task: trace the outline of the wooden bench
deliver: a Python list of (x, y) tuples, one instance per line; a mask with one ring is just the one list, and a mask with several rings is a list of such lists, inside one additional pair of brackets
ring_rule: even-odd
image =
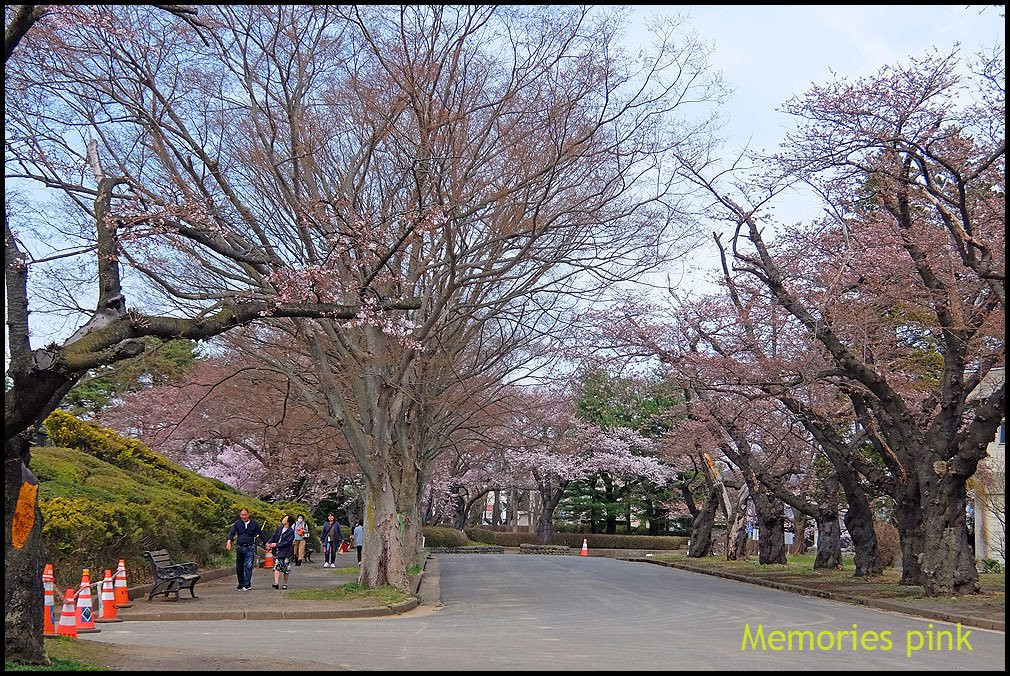
[(150, 561), (152, 576), (156, 583), (148, 596), (150, 602), (155, 594), (160, 594), (164, 595), (175, 594), (175, 600), (179, 601), (179, 592), (184, 588), (188, 588), (192, 597), (196, 598), (194, 588), (196, 582), (200, 579), (200, 575), (196, 574), (197, 562), (174, 563), (168, 550), (147, 551), (142, 555)]

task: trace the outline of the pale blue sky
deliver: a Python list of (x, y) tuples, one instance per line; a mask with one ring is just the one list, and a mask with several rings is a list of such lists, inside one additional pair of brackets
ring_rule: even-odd
[[(790, 116), (777, 111), (785, 101), (806, 91), (811, 85), (826, 83), (834, 76), (853, 78), (871, 75), (885, 65), (906, 62), (910, 56), (921, 57), (934, 48), (946, 54), (959, 42), (962, 57), (1005, 44), (1004, 8), (981, 5), (928, 5), (894, 6), (810, 5), (804, 6), (670, 5), (666, 6), (633, 6), (634, 17), (628, 37), (633, 45), (639, 19), (651, 14), (681, 15), (701, 41), (712, 46), (711, 65), (719, 71), (732, 93), (722, 111), (728, 122), (721, 135), (727, 140), (725, 156), (733, 155), (749, 143), (752, 150), (776, 151), (791, 122)], [(819, 203), (810, 196), (783, 195), (776, 204), (776, 213), (786, 224), (820, 215)], [(696, 274), (695, 269), (672, 269), (673, 282)], [(703, 259), (711, 263), (711, 256), (694, 256), (695, 266)]]
[[(776, 110), (792, 96), (802, 94), (810, 85), (827, 82), (833, 75), (856, 77), (870, 75), (882, 66), (925, 54), (931, 47), (947, 53), (958, 42), (964, 55), (1005, 44), (1005, 22), (1002, 8), (978, 5), (850, 6), (792, 6), (672, 5), (668, 6), (632, 6), (633, 19), (629, 27), (628, 42), (633, 46), (641, 33), (641, 18), (652, 13), (681, 15), (702, 41), (712, 46), (711, 65), (721, 71), (726, 85), (733, 91), (722, 112), (728, 121), (722, 135), (727, 139), (726, 155), (734, 154), (747, 143), (755, 150), (775, 150), (785, 133), (791, 118)], [(777, 214), (787, 223), (808, 219), (821, 213), (816, 200), (788, 194), (777, 203)], [(674, 266), (668, 271), (674, 284), (687, 280), (689, 286), (703, 286), (695, 280), (702, 269), (710, 267), (715, 259), (698, 252), (691, 267)], [(34, 342), (38, 344), (57, 333), (64, 335), (75, 327), (33, 316)], [(655, 282), (663, 285), (663, 280), (650, 275)]]

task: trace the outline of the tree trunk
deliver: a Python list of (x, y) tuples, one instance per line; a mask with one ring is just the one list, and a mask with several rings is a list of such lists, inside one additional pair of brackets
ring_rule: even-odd
[(901, 585), (918, 585), (923, 584), (920, 556), (925, 556), (926, 546), (923, 528), (923, 513), (925, 505), (920, 504), (918, 483), (914, 479), (904, 482), (897, 482), (895, 517), (900, 538), (902, 569)]
[(688, 556), (692, 558), (699, 558), (711, 555), (713, 546), (712, 533), (716, 514), (719, 504), (718, 488), (712, 486), (709, 495), (702, 507), (695, 516), (693, 521)]
[(507, 513), (507, 521), (510, 528), (511, 532), (518, 532), (518, 493), (514, 485), (510, 490), (508, 498)]
[(492, 493), (493, 498), (492, 513), (492, 525), (496, 527), (502, 523), (502, 515), (500, 495), (500, 491), (495, 489)]
[(859, 480), (858, 475), (846, 463), (835, 463), (836, 468), (848, 505), (844, 520), (845, 526), (851, 538), (855, 552), (854, 560), (856, 577), (864, 577), (880, 575), (883, 570), (873, 526), (872, 511), (865, 491)]
[[(927, 543), (921, 565), (922, 583), (926, 596), (945, 596), (975, 594), (980, 592), (978, 575), (967, 529), (965, 479), (950, 474), (938, 477), (934, 474), (922, 491), (925, 539)], [(936, 500), (929, 499), (934, 492), (939, 494)]]
[(759, 564), (783, 564), (787, 563), (784, 535), (784, 522), (783, 503), (778, 499), (770, 496), (763, 492), (753, 496), (758, 525), (759, 541), (758, 540)]
[(836, 471), (827, 477), (823, 489), (823, 496), (817, 507), (816, 525), (818, 533), (818, 537), (814, 569), (837, 569), (842, 567), (841, 538), (841, 529), (839, 521), (838, 496), (839, 479)]
[(836, 510), (834, 514), (826, 513), (816, 519), (818, 534), (818, 541), (813, 569), (838, 569), (842, 567), (841, 539), (839, 517)]
[(745, 486), (738, 495), (736, 508), (730, 518), (730, 525), (727, 532), (727, 560), (747, 560), (747, 555), (746, 547), (747, 535), (746, 525), (747, 503), (749, 492)]
[(43, 629), (42, 614), (44, 606), (42, 582), (42, 515), (38, 505), (38, 480), (22, 461), (22, 457), (27, 457), (28, 443), (22, 435), (15, 435), (6, 441), (5, 474), (5, 577), (4, 585), (5, 607), (5, 660), (30, 664), (49, 665), (43, 646)]
[(420, 529), (417, 500), (419, 479), (415, 463), (409, 458), (402, 458), (402, 464), (398, 464), (395, 471), (390, 471), (390, 466), (375, 467), (375, 471), (366, 474), (366, 499), (361, 570), (359, 580), (363, 584), (372, 588), (389, 584), (403, 591), (408, 589), (407, 569), (414, 563)]
[(539, 542), (545, 544), (552, 544), (554, 532), (553, 527), (553, 515), (564, 493), (564, 485), (554, 487), (541, 483), (539, 490), (542, 508), (538, 518), (536, 530)]
[(613, 481), (605, 472), (602, 477), (604, 487), (606, 506), (606, 534), (616, 534), (617, 515), (615, 487)]
[(793, 509), (793, 527), (794, 541), (789, 553), (796, 555), (806, 554), (805, 533), (807, 519), (807, 515), (798, 510)]

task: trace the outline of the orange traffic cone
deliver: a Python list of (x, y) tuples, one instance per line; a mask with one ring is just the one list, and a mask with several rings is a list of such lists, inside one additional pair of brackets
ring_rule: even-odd
[(589, 556), (588, 549), (588, 543), (587, 539), (584, 538), (583, 544), (581, 549), (580, 556)]
[(133, 606), (131, 605), (128, 594), (125, 560), (120, 558), (114, 579), (114, 603), (117, 608), (125, 608)]
[(52, 637), (57, 635), (55, 624), (55, 609), (54, 576), (52, 564), (46, 564), (44, 570), (42, 578), (44, 589), (44, 637)]
[(273, 568), (274, 564), (274, 556), (271, 549), (267, 549), (264, 561), (264, 567), (268, 569)]
[(114, 601), (114, 584), (111, 570), (107, 568), (102, 585), (99, 599), (100, 603), (100, 612), (97, 622), (103, 623), (108, 622), (118, 622), (122, 621), (117, 616), (116, 607)]
[(77, 594), (76, 617), (76, 621), (77, 633), (96, 633), (101, 631), (95, 625), (92, 603), (92, 597), (90, 587), (90, 574), (88, 569), (84, 569), (82, 576), (82, 580)]
[(73, 589), (67, 589), (65, 596), (57, 629), (57, 634), (67, 636), (73, 638), (77, 638), (77, 629), (75, 619), (75, 614), (74, 593)]

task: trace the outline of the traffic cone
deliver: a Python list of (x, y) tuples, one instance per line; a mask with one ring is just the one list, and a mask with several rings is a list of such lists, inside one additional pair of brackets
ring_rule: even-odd
[(77, 594), (76, 617), (76, 623), (77, 633), (96, 633), (101, 631), (95, 625), (92, 603), (92, 597), (90, 587), (90, 574), (88, 568), (83, 571), (81, 584)]
[(267, 549), (264, 561), (264, 567), (268, 569), (272, 569), (274, 565), (274, 556), (271, 549)]
[(587, 539), (584, 538), (583, 544), (581, 549), (580, 556), (589, 556), (588, 549), (588, 543)]
[(77, 638), (77, 629), (75, 619), (75, 612), (74, 593), (73, 589), (67, 589), (62, 607), (61, 614), (57, 630), (57, 635), (64, 635), (73, 638)]
[(122, 621), (117, 616), (116, 607), (114, 601), (114, 584), (111, 569), (105, 570), (105, 576), (102, 584), (100, 598), (100, 612), (97, 622), (101, 623), (110, 622), (118, 622)]
[(128, 593), (125, 560), (120, 558), (114, 579), (114, 603), (117, 608), (127, 608), (132, 606), (129, 599)]
[(44, 637), (52, 637), (57, 635), (55, 624), (55, 609), (54, 576), (52, 564), (46, 564), (44, 570), (42, 578), (44, 589)]

